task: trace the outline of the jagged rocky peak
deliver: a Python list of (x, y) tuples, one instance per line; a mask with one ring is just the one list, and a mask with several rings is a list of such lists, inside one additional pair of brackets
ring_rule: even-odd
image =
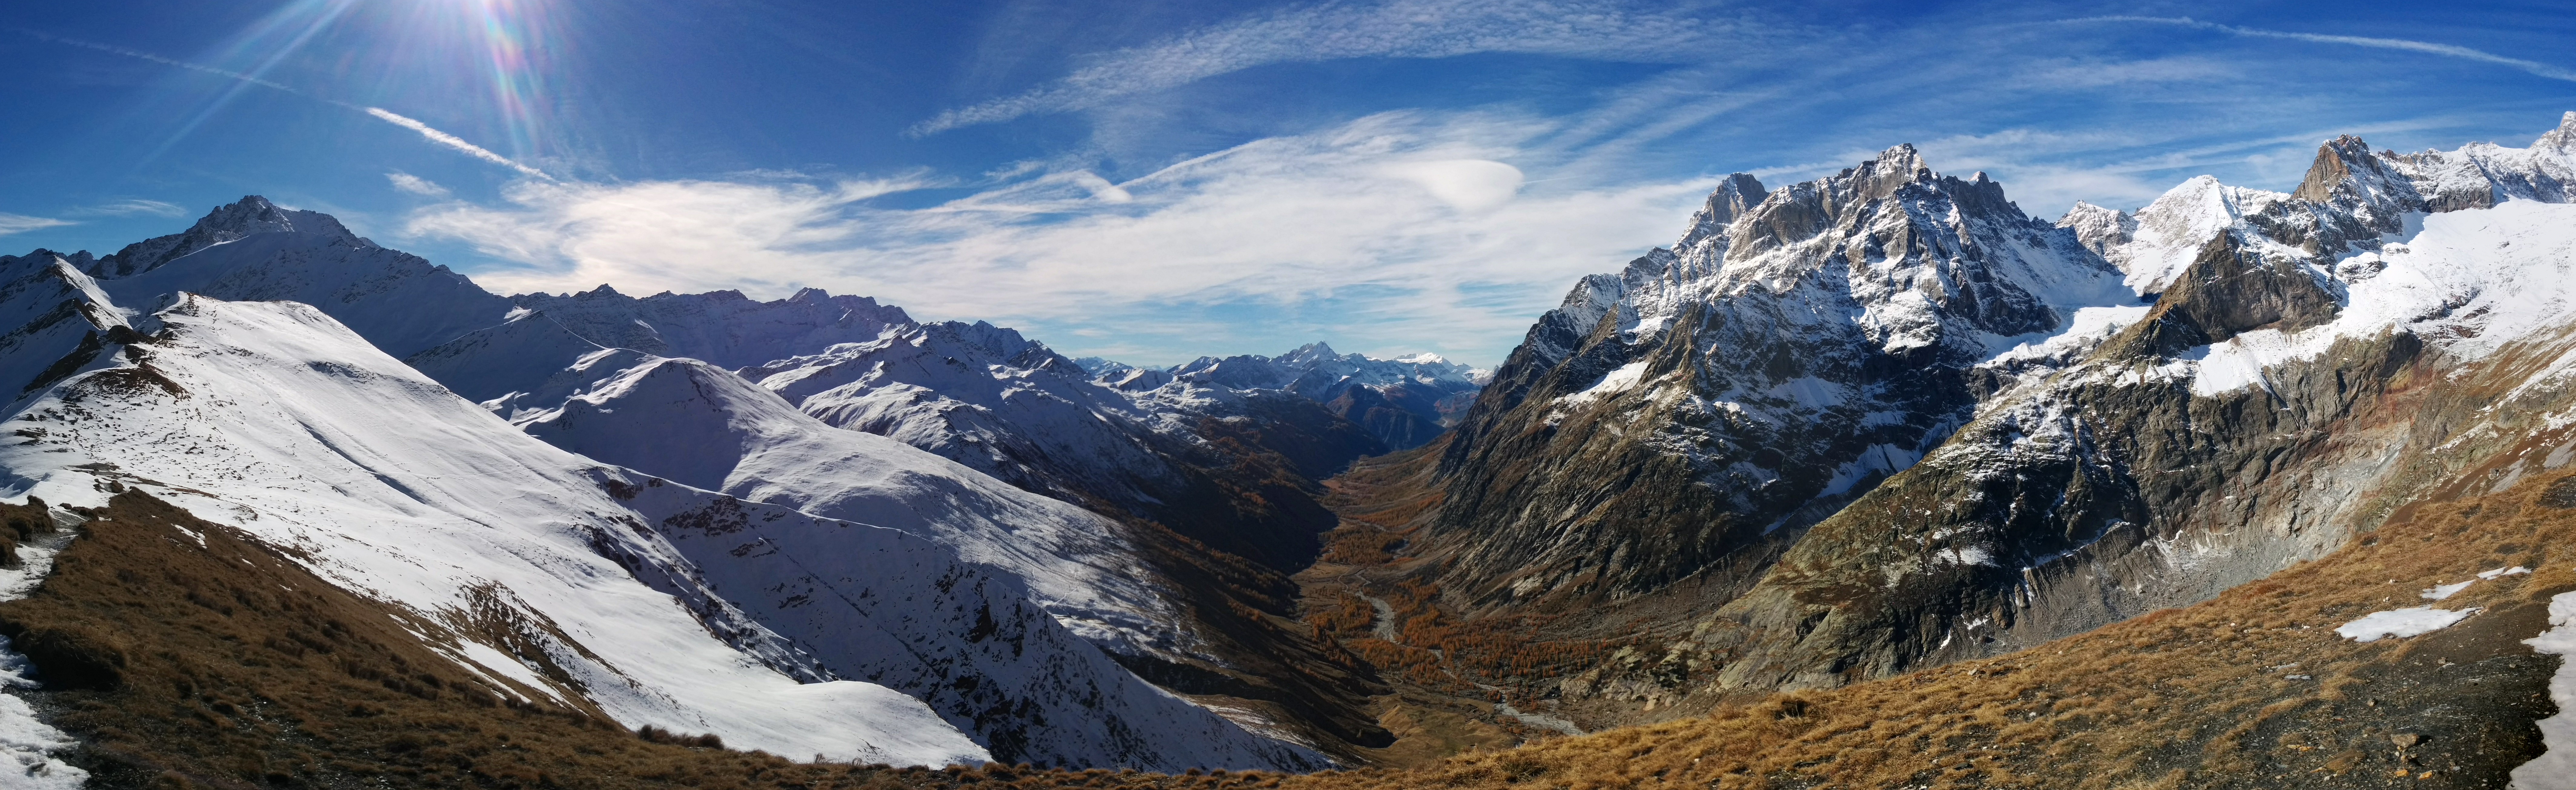
[(2551, 151), (2570, 153), (2576, 153), (2576, 111), (2568, 111), (2562, 117), (2561, 124), (2535, 141), (2534, 147)]
[(2380, 247), (2386, 235), (2404, 231), (2408, 214), (2432, 214), (2493, 207), (2512, 199), (2554, 203), (2576, 200), (2576, 130), (2567, 120), (2557, 129), (2543, 135), (2528, 148), (2508, 148), (2488, 143), (2472, 143), (2451, 151), (2431, 150), (2407, 154), (2371, 150), (2362, 138), (2346, 135), (2324, 142), (2300, 184), (2290, 193), (2228, 186), (2205, 174), (2182, 183), (2137, 213), (2126, 234), (2077, 227), (2080, 234), (2129, 275), (2129, 284), (2141, 294), (2161, 293), (2199, 256), (2203, 246), (2222, 233), (2232, 233), (2245, 240), (2270, 242), (2251, 254), (2279, 255), (2285, 249), (2310, 263)]
[(2138, 220), (2127, 212), (2103, 207), (2079, 200), (2055, 225), (2075, 232), (2078, 241), (2098, 255), (2108, 256), (2112, 249), (2129, 241), (2138, 227)]
[(375, 247), (371, 241), (358, 237), (333, 217), (319, 212), (281, 208), (262, 196), (249, 195), (234, 203), (215, 207), (187, 231), (134, 243), (100, 260), (87, 272), (101, 278), (124, 277), (151, 270), (167, 262), (214, 245), (264, 233), (291, 232), (318, 234), (358, 246)]
[[(1443, 584), (1485, 601), (1569, 602), (1642, 594), (1702, 573), (1745, 580), (1798, 532), (1929, 451), (1971, 417), (1985, 386), (1974, 369), (1995, 354), (2064, 327), (2078, 309), (2134, 300), (2112, 268), (2071, 230), (2025, 216), (1984, 173), (1962, 178), (1937, 174), (1911, 146), (1896, 146), (1859, 165), (1819, 179), (1768, 190), (1721, 230), (1699, 228), (1756, 187), (1751, 179), (1729, 180), (1690, 229), (1707, 239), (1683, 251), (1650, 251), (1617, 275), (1586, 276), (1532, 332), (1459, 427), (1440, 463), (1450, 498), (1437, 529), (1444, 535), (1479, 536), (1460, 550)], [(1641, 484), (1657, 492), (1653, 499), (1619, 496)]]
[(2341, 135), (2320, 145), (2316, 158), (2299, 186), (2291, 193), (2294, 198), (2325, 203), (2334, 198), (2339, 187), (2345, 187), (2354, 177), (2357, 172), (2377, 176), (2384, 181), (2389, 175), (2361, 137), (2350, 135)]
[(1768, 197), (1769, 191), (1755, 176), (1747, 173), (1735, 173), (1726, 177), (1711, 194), (1702, 208), (1692, 216), (1689, 229), (1672, 249), (1686, 251), (1723, 232), (1725, 228)]

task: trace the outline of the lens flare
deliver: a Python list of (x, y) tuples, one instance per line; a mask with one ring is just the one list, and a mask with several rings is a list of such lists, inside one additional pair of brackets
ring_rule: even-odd
[(504, 128), (509, 146), (517, 157), (524, 158), (545, 153), (540, 149), (548, 94), (544, 76), (546, 72), (534, 58), (548, 27), (537, 3), (515, 0), (467, 0), (465, 6), (476, 18), (490, 98)]
[[(137, 166), (159, 158), (236, 102), (243, 91), (258, 85), (366, 113), (420, 131), (433, 141), (540, 179), (548, 176), (520, 162), (559, 154), (551, 121), (556, 107), (547, 76), (562, 45), (543, 0), (291, 0), (196, 56), (177, 60), (118, 47), (35, 34), (44, 39), (146, 59), (231, 79), (209, 93), (201, 80), (171, 80), (166, 95), (187, 109), (148, 114), (183, 118)], [(411, 115), (441, 119), (474, 137), (496, 141), (506, 157), (410, 119)]]
[(295, 0), (238, 34), (206, 60), (219, 64), (250, 63), (232, 75), (238, 77), (180, 125), (145, 157), (144, 161), (156, 159), (255, 84), (281, 87), (265, 78), (268, 72), (301, 49), (354, 5), (356, 0)]

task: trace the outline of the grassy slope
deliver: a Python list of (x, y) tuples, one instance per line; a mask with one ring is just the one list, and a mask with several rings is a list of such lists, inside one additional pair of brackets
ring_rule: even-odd
[[(1427, 768), (1300, 778), (1287, 786), (1323, 788), (1498, 787), (2030, 787), (2037, 788), (2502, 787), (2505, 773), (2541, 749), (2533, 722), (2555, 711), (2544, 692), (2558, 662), (2518, 643), (2546, 628), (2546, 599), (2576, 585), (2576, 478), (2530, 479), (2502, 493), (2420, 506), (2345, 549), (2188, 608), (2166, 610), (2016, 655), (1959, 664), (1830, 691), (1783, 694), (1701, 718), (1541, 742), (1512, 750), (1461, 755)], [(2372, 611), (2428, 604), (2417, 591), (2513, 564), (2537, 568), (2536, 573), (2480, 582), (2437, 605), (2486, 610), (2450, 628), (2417, 638), (2358, 643), (2336, 636), (2331, 628)]]

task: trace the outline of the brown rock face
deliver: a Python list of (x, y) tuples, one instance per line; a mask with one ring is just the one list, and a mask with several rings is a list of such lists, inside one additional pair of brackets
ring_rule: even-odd
[(2146, 344), (2120, 348), (2123, 353), (2168, 356), (2229, 339), (2247, 331), (2266, 329), (2295, 332), (2331, 322), (2341, 306), (2317, 276), (2286, 260), (2264, 261), (2244, 254), (2243, 243), (2224, 233), (2210, 241), (2194, 264), (2161, 295), (2156, 308), (2135, 335)]

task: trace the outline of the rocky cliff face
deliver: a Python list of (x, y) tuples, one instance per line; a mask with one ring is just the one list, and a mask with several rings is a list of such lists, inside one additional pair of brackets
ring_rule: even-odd
[(2328, 141), (2297, 193), (2270, 193), (2195, 179), (2135, 214), (2082, 205), (2054, 224), (2025, 217), (1990, 180), (1935, 175), (1906, 147), (1826, 179), (1767, 192), (1747, 175), (1726, 181), (1672, 251), (1656, 250), (1617, 275), (1589, 277), (1536, 325), (1435, 461), (1440, 497), (1402, 572), (1438, 581), (1456, 610), (1497, 615), (1586, 605), (1590, 623), (1621, 622), (1643, 644), (1559, 685), (1559, 700), (1596, 724), (1688, 714), (1734, 691), (1831, 685), (2020, 648), (2164, 606), (2189, 603), (2330, 549), (2420, 497), (2512, 484), (2518, 469), (2551, 468), (2570, 407), (2576, 320), (2563, 298), (2576, 271), (2576, 206), (2566, 205), (2576, 113), (2526, 150), (2478, 144), (2452, 152), (2373, 153), (2356, 137)]
[(1461, 545), (1446, 584), (1485, 605), (1580, 601), (1643, 594), (1711, 568), (1755, 571), (1796, 535), (1890, 473), (1906, 468), (1968, 420), (1986, 382), (1970, 373), (2006, 339), (2037, 336), (2067, 323), (2079, 305), (2117, 297), (2119, 273), (2063, 230), (2025, 216), (1982, 173), (1965, 180), (1933, 173), (1908, 146), (1834, 176), (1773, 191), (1746, 175), (1729, 180), (1695, 219), (1679, 250), (1652, 252), (1615, 277), (1588, 278), (1537, 326), (1468, 416), (1441, 460), (1450, 500), (1435, 529)]

